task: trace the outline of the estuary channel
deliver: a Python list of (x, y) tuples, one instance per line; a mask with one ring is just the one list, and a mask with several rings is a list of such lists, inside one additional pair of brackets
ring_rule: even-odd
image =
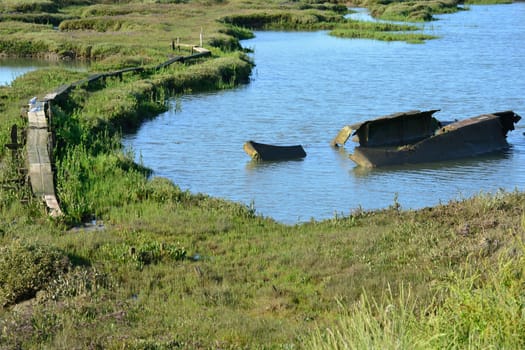
[[(344, 149), (336, 150), (328, 146), (331, 140), (343, 126), (379, 116), (409, 110), (441, 109), (435, 116), (442, 120), (460, 119), (485, 113), (512, 109), (525, 118), (525, 2), (508, 5), (475, 6), (455, 14), (438, 16), (439, 20), (424, 25), (424, 31), (440, 37), (422, 44), (334, 38), (323, 32), (257, 32), (254, 39), (243, 41), (244, 47), (251, 48), (256, 66), (250, 83), (232, 90), (181, 96), (170, 100), (170, 110), (147, 122), (135, 134), (125, 136), (124, 144), (136, 154), (137, 160), (154, 170), (154, 175), (167, 177), (183, 189), (253, 205), (258, 213), (288, 224), (352, 214), (355, 209), (379, 209), (397, 203), (404, 209), (415, 209), (502, 189), (509, 191), (525, 189), (525, 119), (518, 123), (518, 129), (509, 133), (510, 150), (498, 154), (459, 161), (375, 170), (365, 170), (355, 166), (348, 156), (354, 145), (349, 141)], [(246, 140), (277, 144), (302, 144), (308, 156), (300, 161), (252, 163), (241, 147)]]

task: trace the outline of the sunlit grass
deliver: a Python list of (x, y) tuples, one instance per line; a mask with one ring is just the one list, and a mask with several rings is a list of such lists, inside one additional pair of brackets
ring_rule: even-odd
[(453, 0), (440, 1), (430, 0), (425, 0), (409, 2), (397, 1), (391, 1), (383, 2), (374, 0), (366, 1), (367, 6), (370, 10), (373, 16), (385, 20), (409, 22), (426, 22), (434, 20), (433, 15), (437, 14), (454, 13), (462, 9), (458, 5), (457, 1)]
[(522, 348), (525, 344), (522, 286), (525, 278), (523, 246), (519, 243), (506, 254), (502, 254), (496, 262), (486, 262), (480, 266), (468, 261), (457, 274), (453, 272), (443, 281), (432, 287), (436, 294), (436, 298), (422, 308), (416, 296), (410, 294), (410, 288), (402, 287), (397, 297), (393, 296), (390, 290), (378, 299), (369, 299), (365, 293), (358, 303), (349, 306), (341, 305), (338, 322), (326, 328), (319, 328), (304, 340), (305, 349), (344, 349), (348, 348), (387, 349), (441, 349), (445, 348), (458, 349), (477, 349), (484, 348), (515, 349)]
[[(351, 344), (355, 348), (523, 348), (525, 335), (522, 313), (523, 253), (521, 241), (525, 236), (524, 193), (480, 194), (472, 198), (415, 211), (401, 211), (396, 201), (386, 210), (338, 216), (326, 221), (287, 226), (257, 215), (255, 208), (185, 191), (166, 179), (149, 178), (150, 171), (133, 162), (134, 155), (121, 149), (120, 133), (163, 110), (166, 98), (175, 94), (233, 87), (247, 80), (253, 64), (240, 52), (231, 53), (220, 46), (236, 47), (232, 38), (249, 36), (248, 25), (234, 21), (226, 26), (215, 19), (224, 18), (227, 3), (202, 1), (168, 5), (138, 3), (64, 8), (66, 14), (80, 18), (49, 36), (49, 26), (16, 23), (16, 34), (5, 29), (5, 46), (20, 38), (19, 46), (34, 50), (27, 40), (37, 40), (53, 52), (73, 52), (100, 60), (92, 66), (102, 70), (139, 65), (146, 71), (79, 86), (66, 97), (52, 104), (58, 194), (66, 216), (58, 220), (48, 218), (41, 202), (31, 196), (28, 185), (16, 182), (0, 188), (0, 242), (4, 266), (0, 294), (10, 306), (0, 310), (0, 347), (32, 349), (51, 348), (231, 348), (284, 348), (343, 348)], [(0, 141), (7, 142), (11, 124), (25, 125), (19, 110), (32, 96), (42, 96), (62, 85), (84, 79), (88, 73), (52, 69), (31, 72), (15, 80), (11, 87), (0, 88)], [(261, 17), (275, 28), (334, 28), (337, 15), (317, 7), (301, 13), (300, 4), (231, 2), (249, 24), (255, 10), (270, 9), (271, 16)], [(212, 58), (155, 71), (149, 69), (173, 54), (170, 41), (179, 37), (183, 43), (195, 43), (201, 29), (220, 45), (212, 48)], [(23, 179), (23, 159), (14, 160), (2, 149), (1, 179)], [(386, 36), (409, 27), (372, 27), (372, 31)], [(336, 22), (351, 32), (350, 23)], [(371, 29), (359, 23), (359, 33)], [(99, 31), (73, 29), (85, 26)]]

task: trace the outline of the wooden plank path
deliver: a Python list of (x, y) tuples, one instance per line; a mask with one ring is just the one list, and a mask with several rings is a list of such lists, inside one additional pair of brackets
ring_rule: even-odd
[(62, 212), (60, 208), (56, 197), (51, 164), (51, 160), (49, 152), (49, 134), (47, 118), (45, 113), (46, 103), (44, 102), (35, 101), (29, 105), (29, 110), (27, 114), (28, 120), (27, 139), (26, 144), (27, 153), (28, 173), (33, 194), (38, 198), (41, 198), (46, 204), (50, 216), (55, 217), (61, 216)]
[[(50, 153), (52, 149), (52, 143), (50, 137), (51, 132), (48, 121), (50, 116), (46, 114), (46, 107), (50, 112), (50, 104), (57, 98), (63, 95), (66, 95), (76, 87), (85, 84), (89, 84), (98, 80), (116, 76), (121, 78), (123, 74), (128, 72), (139, 73), (144, 71), (145, 67), (132, 67), (110, 72), (95, 74), (71, 84), (61, 86), (52, 92), (45, 95), (41, 102), (34, 98), (29, 102), (29, 109), (27, 113), (28, 123), (26, 147), (29, 179), (34, 196), (41, 199), (45, 202), (49, 215), (53, 217), (58, 217), (63, 215), (58, 202), (55, 192), (51, 159)], [(176, 56), (159, 65), (153, 67), (153, 70), (159, 70), (177, 62), (203, 57), (210, 56), (211, 52), (204, 48), (196, 46), (192, 46), (192, 54), (188, 56)]]

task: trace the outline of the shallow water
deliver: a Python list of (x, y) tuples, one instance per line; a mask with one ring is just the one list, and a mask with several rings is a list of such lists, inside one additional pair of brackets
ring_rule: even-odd
[[(469, 11), (440, 16), (440, 20), (425, 25), (425, 31), (441, 37), (420, 45), (334, 38), (324, 32), (293, 33), (281, 32), (257, 32), (255, 39), (244, 41), (242, 45), (254, 49), (255, 66), (251, 83), (233, 90), (185, 96), (173, 99), (169, 111), (146, 123), (135, 134), (126, 136), (124, 141), (144, 164), (155, 171), (155, 175), (168, 177), (182, 188), (248, 204), (253, 203), (258, 213), (289, 224), (349, 214), (357, 208), (372, 209), (388, 207), (396, 201), (404, 208), (419, 208), (466, 197), (480, 192), (525, 189), (525, 120), (509, 136), (510, 149), (500, 154), (460, 161), (368, 171), (354, 166), (348, 155), (354, 145), (349, 141), (344, 150), (333, 150), (328, 143), (344, 125), (396, 112), (417, 109), (442, 109), (435, 116), (443, 120), (459, 119), (495, 111), (512, 110), (525, 117), (525, 69), (525, 2), (510, 5), (488, 6), (471, 6)], [(254, 164), (242, 150), (243, 142), (250, 140), (278, 144), (302, 144), (308, 154), (305, 160)]]
[(18, 77), (28, 72), (39, 69), (58, 66), (76, 70), (86, 70), (89, 64), (88, 62), (66, 61), (58, 60), (56, 61), (31, 59), (27, 58), (0, 58), (0, 86), (8, 85)]

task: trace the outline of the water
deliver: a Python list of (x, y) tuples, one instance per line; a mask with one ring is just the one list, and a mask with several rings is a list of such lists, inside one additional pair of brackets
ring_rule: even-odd
[(83, 70), (88, 68), (88, 62), (66, 61), (59, 61), (39, 60), (27, 58), (0, 58), (0, 86), (10, 85), (13, 80), (26, 73), (31, 71), (43, 68), (57, 66), (66, 67), (70, 69)]
[[(512, 110), (525, 117), (525, 3), (496, 6), (471, 6), (470, 11), (440, 16), (440, 20), (425, 25), (426, 32), (442, 37), (420, 45), (334, 38), (323, 32), (294, 33), (278, 32), (257, 32), (255, 39), (244, 41), (242, 45), (254, 49), (255, 66), (251, 83), (233, 90), (183, 96), (171, 100), (171, 110), (144, 124), (135, 134), (125, 137), (124, 144), (133, 149), (142, 162), (160, 176), (168, 177), (182, 188), (247, 204), (253, 203), (258, 213), (289, 224), (350, 214), (356, 208), (371, 209), (388, 207), (396, 201), (404, 208), (420, 208), (467, 197), (480, 192), (525, 189), (525, 119), (518, 129), (508, 135), (512, 148), (500, 154), (460, 161), (368, 171), (354, 166), (348, 155), (354, 145), (349, 141), (344, 150), (334, 150), (328, 144), (344, 125), (395, 112), (417, 109), (442, 109), (436, 116), (440, 119), (447, 120), (503, 110)], [(260, 142), (279, 144), (302, 144), (308, 154), (305, 160), (256, 164), (242, 150), (243, 143), (251, 139)]]

